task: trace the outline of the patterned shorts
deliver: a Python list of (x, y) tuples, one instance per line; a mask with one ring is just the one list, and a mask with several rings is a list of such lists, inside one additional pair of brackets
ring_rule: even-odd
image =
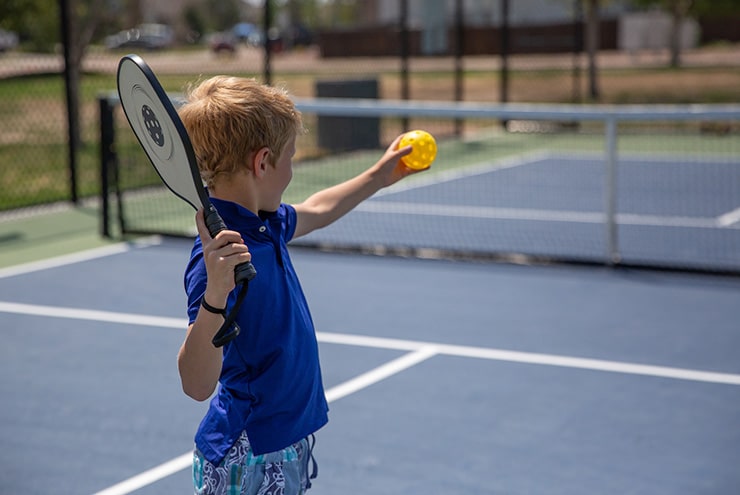
[[(313, 446), (315, 442), (313, 435), (279, 451), (256, 456), (252, 452), (247, 436), (244, 432), (217, 467), (204, 458), (201, 452), (196, 448), (194, 452), (193, 469), (194, 495), (303, 495), (311, 486), (310, 480), (316, 478), (317, 466), (312, 454)], [(309, 478), (308, 463), (313, 463), (312, 473)]]

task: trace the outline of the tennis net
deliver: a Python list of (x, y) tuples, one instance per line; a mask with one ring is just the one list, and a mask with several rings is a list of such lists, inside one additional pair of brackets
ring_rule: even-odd
[[(431, 132), (438, 141), (438, 156), (431, 169), (383, 190), (331, 226), (292, 242), (297, 245), (326, 249), (410, 256), (620, 264), (675, 269), (740, 273), (740, 106), (593, 106), (453, 103), (321, 98), (296, 101), (309, 132), (299, 138), (293, 180), (284, 197), (285, 202), (297, 203), (319, 190), (352, 177), (375, 162), (394, 137), (405, 130), (417, 128)], [(153, 233), (194, 236), (193, 210), (165, 190), (126, 124), (115, 97), (101, 98), (101, 158), (103, 174), (103, 233)], [(104, 124), (103, 104), (110, 106), (110, 120)]]

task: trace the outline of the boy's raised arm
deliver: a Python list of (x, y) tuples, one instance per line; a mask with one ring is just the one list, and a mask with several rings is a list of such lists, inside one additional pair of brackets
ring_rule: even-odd
[(397, 149), (403, 134), (397, 137), (388, 147), (382, 157), (371, 167), (357, 176), (344, 182), (315, 193), (303, 202), (295, 205), (298, 220), (294, 237), (299, 237), (326, 226), (340, 218), (382, 188), (392, 185), (407, 176), (420, 171), (409, 169), (399, 159), (411, 152), (411, 146)]

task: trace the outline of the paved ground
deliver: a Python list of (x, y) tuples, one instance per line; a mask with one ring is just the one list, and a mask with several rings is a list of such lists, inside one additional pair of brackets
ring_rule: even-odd
[[(263, 52), (255, 48), (240, 47), (235, 56), (218, 56), (205, 49), (201, 50), (146, 53), (147, 60), (155, 71), (162, 74), (175, 73), (192, 74), (194, 66), (203, 73), (216, 73), (235, 68), (252, 67), (256, 70), (261, 70), (263, 62)], [(305, 71), (309, 68), (319, 73), (332, 74), (338, 69), (359, 65), (379, 72), (385, 70), (398, 70), (399, 62), (398, 57), (322, 59), (316, 47), (275, 55), (271, 60), (275, 72)], [(10, 53), (0, 56), (0, 78), (29, 73), (60, 72), (64, 66), (61, 55)], [(612, 51), (599, 53), (598, 66), (604, 68), (666, 67), (670, 58), (667, 51), (644, 50), (634, 53)], [(683, 53), (682, 63), (686, 67), (740, 67), (740, 49), (732, 45), (688, 50)], [(539, 69), (568, 67), (572, 65), (572, 54), (559, 55), (512, 55), (509, 62), (511, 69)], [(94, 48), (84, 62), (85, 70), (114, 74), (119, 60), (123, 53), (110, 53)], [(449, 70), (453, 65), (451, 57), (414, 58), (414, 70)], [(498, 70), (501, 58), (496, 56), (465, 57), (465, 67), (469, 70)]]

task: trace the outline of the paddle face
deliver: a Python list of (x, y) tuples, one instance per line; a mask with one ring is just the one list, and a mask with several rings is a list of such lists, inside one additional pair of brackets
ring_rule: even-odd
[(119, 95), (124, 112), (137, 138), (161, 179), (169, 189), (196, 209), (208, 206), (210, 202), (198, 172), (196, 159), (187, 133), (173, 105), (153, 73), (144, 60), (136, 55), (126, 55), (119, 63), (117, 79)]
[[(117, 78), (119, 95), (124, 112), (132, 129), (159, 176), (169, 189), (196, 209), (203, 208), (205, 222), (212, 238), (227, 227), (211, 203), (200, 176), (194, 151), (186, 130), (169, 98), (154, 74), (143, 59), (136, 55), (127, 55), (119, 62)], [(235, 319), (250, 280), (256, 276), (256, 270), (250, 261), (236, 265), (234, 273), (235, 282), (242, 285), (236, 304), (232, 308), (212, 340), (214, 346), (220, 347), (234, 339), (241, 332)]]

